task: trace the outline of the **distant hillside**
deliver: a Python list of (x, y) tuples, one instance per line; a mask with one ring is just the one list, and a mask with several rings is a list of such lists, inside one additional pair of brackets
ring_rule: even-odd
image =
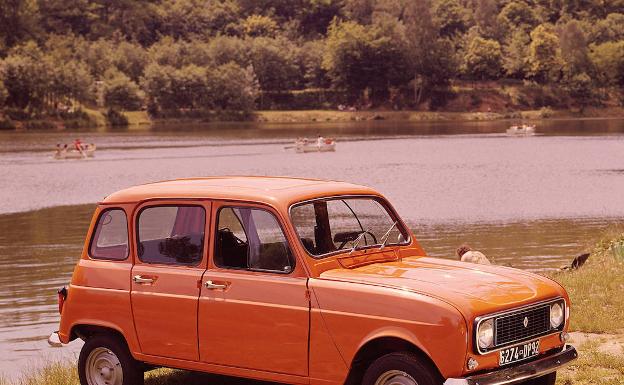
[(0, 128), (14, 121), (53, 117), (78, 124), (89, 117), (85, 107), (105, 109), (110, 123), (125, 124), (122, 111), (146, 109), (154, 117), (212, 114), (217, 117), (224, 111), (239, 111), (245, 114), (256, 109), (294, 109), (347, 107), (432, 110), (509, 110), (542, 106), (565, 108), (623, 105), (624, 69), (624, 1), (618, 0), (253, 0), (0, 0)]

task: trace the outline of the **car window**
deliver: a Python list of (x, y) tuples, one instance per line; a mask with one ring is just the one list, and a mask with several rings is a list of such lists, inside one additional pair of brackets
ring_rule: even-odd
[(294, 206), (290, 209), (291, 218), (303, 245), (312, 256), (319, 256), (337, 251), (351, 249), (355, 244), (359, 247), (385, 244), (390, 245), (404, 243), (408, 237), (407, 233), (378, 199), (365, 197), (347, 197), (322, 199)]
[(96, 259), (123, 260), (127, 258), (128, 254), (128, 243), (127, 220), (125, 212), (121, 209), (109, 209), (102, 212), (99, 217), (95, 228), (94, 233), (89, 250), (90, 257)]
[(219, 210), (215, 252), (215, 263), (218, 267), (267, 271), (287, 273), (292, 271), (292, 256), (286, 239), (278, 221), (273, 214), (265, 210), (245, 207), (226, 207)]
[(147, 263), (189, 265), (196, 265), (202, 260), (205, 228), (205, 209), (200, 206), (169, 206), (155, 206), (142, 209), (139, 214), (137, 224), (137, 230), (138, 240), (137, 253), (140, 260)]

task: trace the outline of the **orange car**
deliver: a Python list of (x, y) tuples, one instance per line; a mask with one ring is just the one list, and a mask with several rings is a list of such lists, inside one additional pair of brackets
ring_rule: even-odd
[(384, 197), (370, 188), (346, 183), (303, 179), (259, 177), (218, 177), (167, 181), (129, 188), (110, 195), (97, 206), (83, 251), (68, 289), (59, 290), (60, 330), (50, 335), (50, 344), (65, 344), (77, 338), (85, 341), (77, 364), (82, 385), (141, 385), (144, 371), (156, 367), (170, 367), (293, 384), (438, 385), (496, 385), (526, 382), (535, 385), (553, 385), (557, 370), (577, 357), (576, 349), (566, 344), (570, 304), (565, 289), (545, 277), (510, 268), (480, 265), (427, 257), (412, 233)]

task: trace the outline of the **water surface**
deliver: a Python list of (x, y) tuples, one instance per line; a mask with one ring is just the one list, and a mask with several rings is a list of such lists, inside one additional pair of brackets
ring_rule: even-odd
[[(0, 371), (12, 376), (37, 361), (75, 355), (80, 343), (61, 349), (48, 348), (44, 338), (58, 326), (55, 290), (68, 282), (79, 254), (95, 203), (116, 190), (141, 183), (179, 177), (219, 175), (282, 175), (344, 180), (371, 186), (385, 193), (431, 255), (453, 259), (455, 248), (466, 241), (500, 264), (541, 272), (558, 268), (583, 251), (609, 227), (618, 226), (624, 216), (624, 120), (591, 120), (587, 121), (551, 121), (537, 125), (542, 135), (526, 138), (510, 138), (501, 134), (509, 122), (411, 124), (387, 122), (316, 125), (312, 128), (277, 125), (231, 125), (212, 127), (167, 127), (141, 131), (85, 132), (0, 133), (0, 360)], [(75, 137), (98, 144), (95, 159), (58, 161), (52, 159), (50, 149), (58, 142), (69, 142)], [(297, 136), (315, 136), (317, 132), (338, 138), (338, 152), (322, 154), (297, 154), (287, 148)]]

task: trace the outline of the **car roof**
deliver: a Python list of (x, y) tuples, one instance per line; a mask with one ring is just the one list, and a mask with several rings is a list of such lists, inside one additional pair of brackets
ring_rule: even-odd
[(155, 199), (213, 199), (258, 202), (267, 204), (277, 207), (287, 207), (294, 203), (315, 198), (340, 195), (380, 195), (376, 191), (368, 187), (344, 182), (314, 179), (286, 177), (246, 176), (223, 176), (221, 177), (211, 177), (189, 178), (164, 181), (140, 185), (121, 190), (110, 195), (103, 200), (101, 204), (111, 204), (132, 203)]

